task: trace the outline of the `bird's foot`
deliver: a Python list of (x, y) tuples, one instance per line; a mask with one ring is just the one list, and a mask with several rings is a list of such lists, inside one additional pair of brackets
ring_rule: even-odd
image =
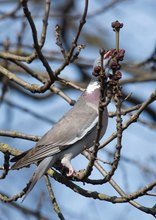
[(68, 172), (66, 172), (66, 176), (69, 177), (73, 177), (75, 173), (75, 171), (71, 166), (68, 170)]
[(66, 155), (62, 158), (61, 163), (62, 164), (64, 171), (65, 169), (65, 173), (67, 177), (73, 177), (75, 172), (71, 164), (71, 155)]
[(68, 167), (64, 165), (63, 165), (60, 163), (56, 164), (55, 163), (55, 168), (59, 170), (62, 174), (68, 177), (73, 177), (76, 173), (72, 166)]

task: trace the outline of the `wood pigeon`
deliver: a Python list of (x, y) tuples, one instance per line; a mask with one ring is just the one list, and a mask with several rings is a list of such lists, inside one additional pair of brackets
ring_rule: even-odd
[[(67, 176), (73, 176), (74, 170), (71, 164), (71, 160), (83, 151), (84, 149), (92, 147), (96, 136), (96, 131), (98, 120), (100, 92), (100, 86), (99, 77), (94, 74), (89, 84), (76, 103), (47, 133), (36, 143), (35, 147), (11, 159), (11, 162), (15, 162), (11, 168), (12, 170), (19, 169), (34, 163), (38, 164), (37, 168), (33, 176), (32, 175), (31, 183), (26, 194), (27, 195), (32, 189), (36, 183), (46, 172), (46, 171), (56, 163), (61, 163), (62, 166), (66, 168), (67, 172), (66, 173)], [(103, 112), (103, 120), (100, 138), (102, 138), (106, 130), (108, 121), (108, 113), (106, 107)], [(103, 56), (103, 64), (105, 70), (107, 68), (111, 58), (111, 52), (109, 51)], [(98, 58), (95, 62), (93, 67), (93, 71), (101, 67), (101, 58)]]

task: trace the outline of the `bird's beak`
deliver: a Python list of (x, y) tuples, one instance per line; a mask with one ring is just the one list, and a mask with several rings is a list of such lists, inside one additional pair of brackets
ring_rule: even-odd
[(103, 60), (103, 64), (105, 68), (109, 66), (109, 63), (112, 57), (112, 51), (110, 50), (108, 51), (104, 54)]
[(104, 56), (103, 60), (103, 64), (105, 71), (106, 75), (108, 76), (110, 74), (111, 70), (110, 65), (109, 66), (112, 56), (111, 58), (112, 52), (109, 50)]

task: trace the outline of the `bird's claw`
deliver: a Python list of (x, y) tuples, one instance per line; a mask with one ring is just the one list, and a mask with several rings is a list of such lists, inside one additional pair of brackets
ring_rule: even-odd
[(67, 173), (66, 171), (66, 176), (69, 177), (73, 177), (73, 176), (75, 172), (76, 171), (72, 168), (69, 168)]

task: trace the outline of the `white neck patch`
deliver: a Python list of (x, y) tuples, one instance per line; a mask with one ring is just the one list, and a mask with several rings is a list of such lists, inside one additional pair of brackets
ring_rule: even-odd
[(95, 82), (90, 83), (87, 88), (86, 91), (87, 93), (91, 93), (96, 89), (100, 87), (99, 83), (95, 81)]

